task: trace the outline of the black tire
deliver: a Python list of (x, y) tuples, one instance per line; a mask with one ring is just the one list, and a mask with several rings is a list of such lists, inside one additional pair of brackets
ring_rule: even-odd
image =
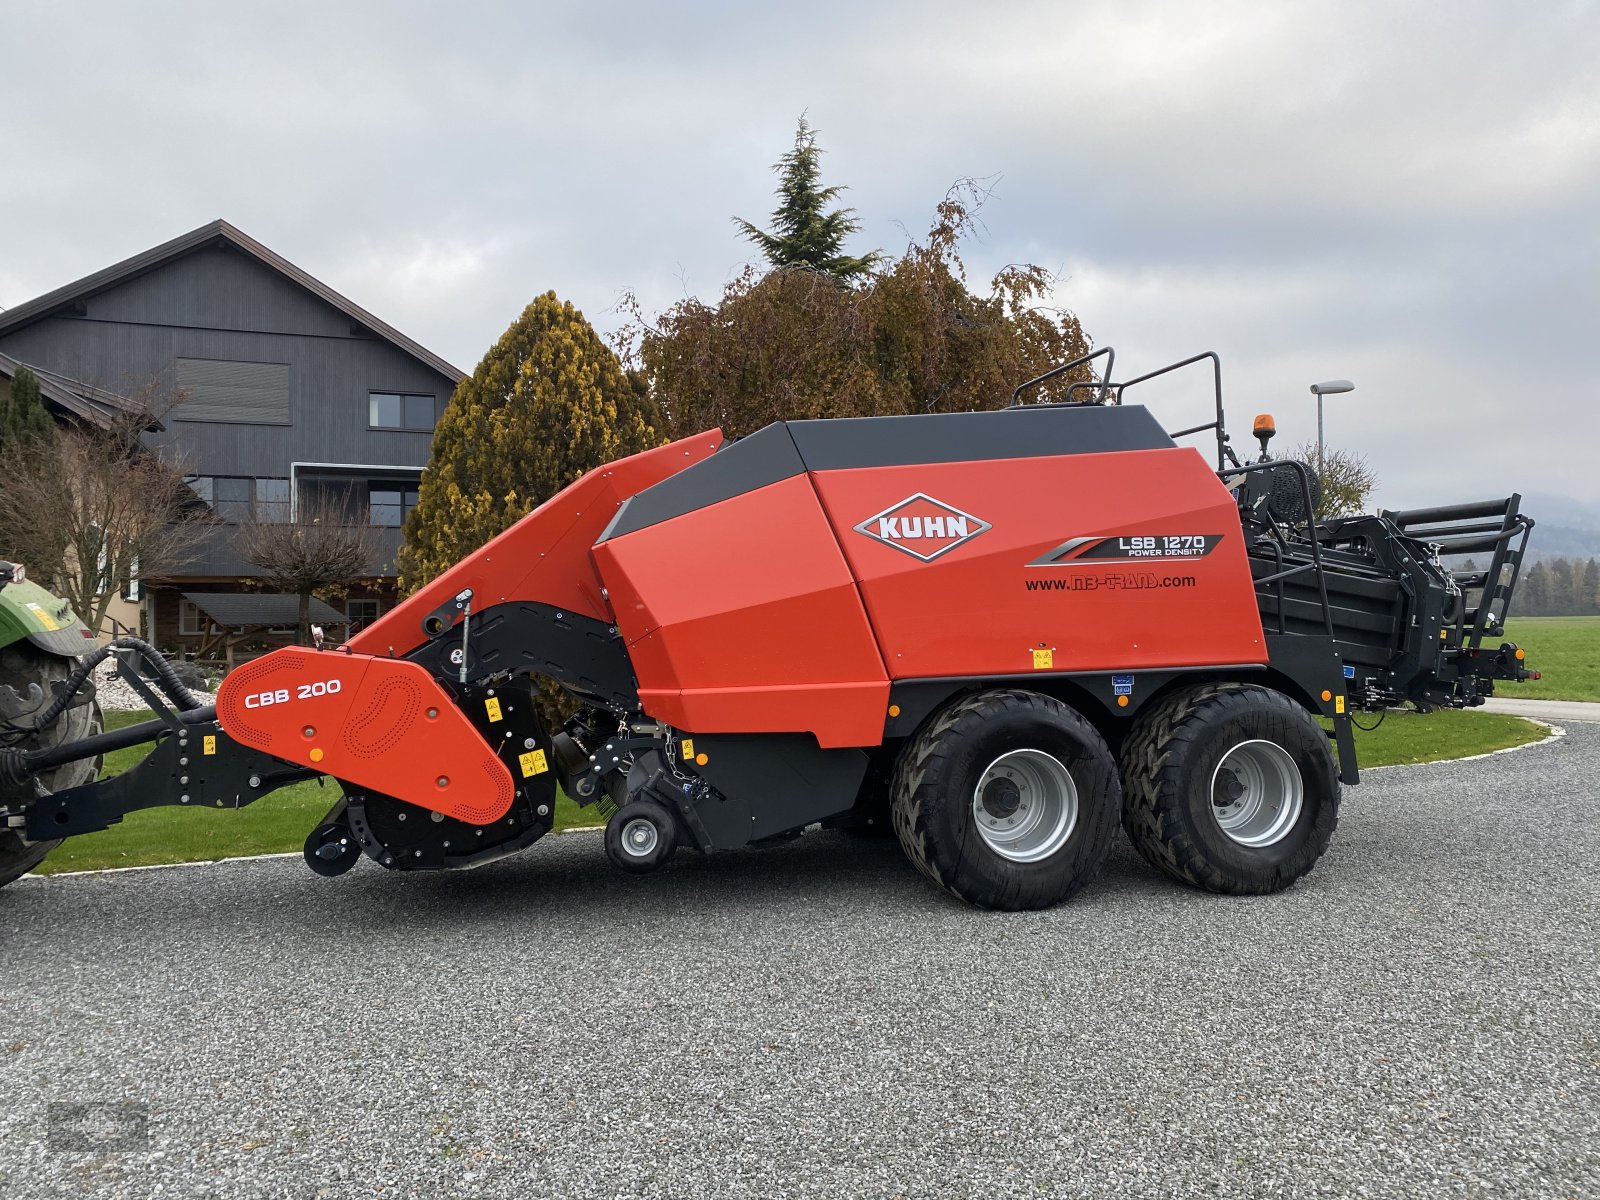
[[(39, 688), (42, 698), (36, 707), (13, 718), (16, 725), (29, 726), (35, 713), (47, 705), (53, 696), (52, 683), (67, 678), (76, 666), (74, 661), (46, 653), (26, 642), (17, 642), (0, 650), (0, 684), (11, 686), (19, 697), (27, 698), (30, 684)], [(93, 700), (68, 708), (46, 732), (11, 744), (28, 750), (52, 747), (102, 732), (103, 718), (98, 703)], [(0, 887), (34, 869), (61, 840), (26, 843), (17, 830), (0, 829)], [(35, 778), (37, 792), (54, 793), (92, 781), (98, 774), (103, 759), (97, 758), (65, 764)]]
[(605, 849), (613, 864), (628, 873), (641, 874), (657, 870), (670, 859), (676, 847), (676, 824), (664, 807), (650, 800), (638, 800), (624, 805), (610, 818), (605, 831)]
[[(959, 898), (979, 907), (1012, 911), (1048, 908), (1068, 898), (1091, 878), (1110, 850), (1119, 809), (1119, 785), (1115, 763), (1103, 739), (1088, 721), (1061, 702), (1039, 693), (1009, 689), (982, 692), (957, 701), (934, 716), (908, 744), (897, 767), (892, 800), (893, 823), (904, 851), (922, 873)], [(1004, 856), (979, 823), (978, 808), (987, 808), (984, 796), (1002, 780), (994, 774), (1003, 757), (1014, 754), (1055, 761), (1070, 780), (1076, 815), (1040, 828), (1055, 831), (1035, 849), (1045, 855), (1031, 862)], [(988, 778), (984, 795), (977, 792), (980, 781)]]
[[(1329, 739), (1309, 712), (1287, 696), (1263, 687), (1240, 684), (1211, 684), (1183, 689), (1160, 700), (1139, 716), (1122, 749), (1123, 825), (1132, 843), (1149, 862), (1178, 881), (1212, 892), (1237, 896), (1280, 892), (1308, 873), (1327, 849), (1337, 823), (1340, 789)], [(1271, 760), (1296, 769), (1302, 793), (1298, 809), (1276, 782), (1264, 794), (1254, 835), (1261, 844), (1242, 844), (1252, 833), (1251, 826), (1238, 826), (1232, 836), (1224, 830), (1217, 800), (1251, 790), (1241, 785), (1232, 767), (1218, 774), (1230, 751), (1244, 751), (1246, 761), (1263, 750), (1272, 757), (1264, 774), (1272, 778)], [(1279, 750), (1244, 748), (1261, 743)]]

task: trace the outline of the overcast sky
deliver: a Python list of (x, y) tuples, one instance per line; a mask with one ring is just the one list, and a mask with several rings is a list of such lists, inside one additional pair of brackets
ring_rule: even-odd
[[(552, 287), (608, 330), (625, 288), (656, 309), (688, 293), (711, 299), (750, 253), (728, 218), (765, 219), (772, 206), (770, 165), (789, 144), (802, 109), (821, 132), (827, 181), (845, 184), (864, 224), (857, 248), (899, 251), (957, 177), (998, 176), (983, 239), (965, 251), (977, 281), (1008, 261), (1034, 261), (1061, 273), (1056, 297), (1132, 373), (1209, 348), (1222, 353), (1231, 421), (1243, 443), (1253, 414), (1270, 408), (1287, 443), (1315, 435), (1311, 381), (1347, 375), (1358, 390), (1328, 401), (1328, 441), (1367, 454), (1391, 506), (1535, 490), (1600, 502), (1600, 5), (1579, 2), (1319, 3), (723, 3), (36, 3), (5, 0), (0, 6), (5, 167), (0, 173), (0, 305), (11, 306), (221, 216), (468, 371), (531, 297)], [(1210, 397), (1201, 378), (1148, 397), (1170, 426), (1203, 420)]]

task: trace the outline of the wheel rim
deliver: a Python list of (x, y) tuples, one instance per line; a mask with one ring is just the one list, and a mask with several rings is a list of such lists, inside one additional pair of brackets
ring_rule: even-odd
[(1222, 758), (1212, 776), (1210, 794), (1215, 818), (1223, 833), (1234, 842), (1247, 847), (1264, 847), (1282, 840), (1296, 824), (1304, 806), (1304, 784), (1297, 763), (1283, 747), (1266, 740), (1250, 740), (1234, 746)]
[(627, 822), (622, 831), (621, 844), (623, 849), (630, 857), (643, 858), (651, 854), (659, 844), (660, 836), (653, 822), (643, 818), (636, 818)]
[(1049, 857), (1065, 844), (1075, 828), (1078, 812), (1078, 791), (1067, 768), (1053, 756), (1040, 750), (1022, 749), (998, 757), (982, 774), (973, 792), (972, 809), (975, 825), (984, 843), (999, 856), (1015, 862), (1034, 862)]

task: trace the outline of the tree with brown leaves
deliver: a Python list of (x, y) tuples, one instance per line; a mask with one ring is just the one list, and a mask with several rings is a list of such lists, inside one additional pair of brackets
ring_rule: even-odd
[[(959, 246), (978, 230), (977, 214), (988, 194), (976, 180), (957, 184), (940, 204), (926, 238), (911, 243), (900, 257), (852, 285), (807, 266), (785, 266), (762, 274), (751, 266), (731, 282), (715, 305), (688, 298), (649, 321), (633, 298), (624, 299), (630, 318), (617, 338), (623, 353), (644, 371), (671, 435), (682, 436), (715, 426), (736, 437), (782, 419), (980, 410), (1004, 407), (1017, 383), (1088, 352), (1090, 343), (1075, 315), (1047, 305), (1057, 279), (1036, 265), (1010, 265), (995, 275), (984, 295), (971, 291)], [(1069, 384), (1094, 378), (1086, 365), (1046, 385), (1034, 399), (1062, 399)]]
[(164, 455), (142, 445), (142, 435), (176, 400), (154, 383), (142, 388), (102, 426), (81, 423), (62, 426), (53, 437), (10, 452), (0, 482), (0, 557), (25, 563), (33, 577), (65, 598), (88, 627), (98, 630), (114, 597), (131, 579), (173, 574), (191, 560), (206, 526), (206, 513), (185, 505), (192, 497), (184, 482), (184, 464), (170, 452)]

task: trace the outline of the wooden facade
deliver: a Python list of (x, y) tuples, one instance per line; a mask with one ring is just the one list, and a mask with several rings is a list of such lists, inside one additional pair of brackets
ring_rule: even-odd
[[(396, 511), (386, 502), (413, 493), (431, 450), (431, 428), (374, 428), (375, 397), (406, 397), (407, 414), (424, 413), (428, 396), (440, 410), (463, 373), (223, 221), (209, 225), (0, 315), (0, 354), (93, 388), (124, 395), (152, 393), (175, 400), (180, 378), (192, 382), (190, 416), (181, 401), (161, 418), (165, 429), (145, 435), (151, 449), (180, 461), (196, 480), (197, 495), (226, 516), (223, 497), (238, 494), (285, 499), (294, 480), (293, 502), (335, 483), (362, 508), (369, 494), (382, 521), (391, 521)], [(145, 622), (157, 646), (191, 650), (199, 640), (180, 631), (179, 590), (260, 590), (263, 584), (238, 557), (224, 528), (205, 544), (180, 579), (144, 581)], [(385, 561), (369, 584), (352, 595), (392, 604), (398, 529), (386, 530)], [(384, 399), (384, 417), (399, 403)]]

